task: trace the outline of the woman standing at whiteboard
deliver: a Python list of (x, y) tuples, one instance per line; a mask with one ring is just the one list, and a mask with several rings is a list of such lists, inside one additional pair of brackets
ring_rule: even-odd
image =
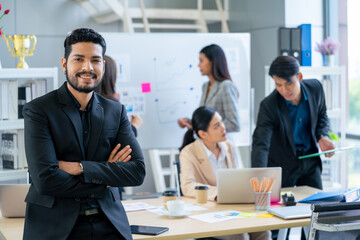
[[(238, 109), (238, 102), (239, 93), (235, 85), (232, 81), (228, 70), (227, 61), (224, 52), (221, 47), (215, 44), (211, 44), (203, 48), (200, 52), (198, 65), (203, 76), (208, 76), (209, 80), (202, 85), (202, 94), (200, 104), (200, 106), (205, 106), (213, 108), (223, 117), (225, 126), (228, 132), (240, 132), (240, 123)], [(182, 118), (177, 121), (182, 128), (186, 127), (191, 128), (190, 119), (186, 118)]]
[[(206, 106), (215, 109), (223, 118), (224, 123), (228, 133), (228, 139), (234, 143), (234, 140), (231, 133), (238, 132), (240, 131), (240, 123), (238, 107), (238, 101), (239, 93), (229, 74), (227, 62), (224, 52), (221, 47), (215, 44), (211, 44), (203, 48), (200, 52), (198, 65), (203, 76), (208, 76), (209, 80), (202, 85), (202, 94), (200, 104), (200, 106)], [(179, 125), (182, 128), (186, 127), (191, 128), (191, 120), (187, 118), (182, 118), (177, 120)]]

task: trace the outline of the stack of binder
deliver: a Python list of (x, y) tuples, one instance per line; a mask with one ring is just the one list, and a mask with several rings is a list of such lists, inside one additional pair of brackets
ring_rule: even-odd
[(296, 58), (302, 66), (311, 66), (311, 24), (303, 24), (295, 28), (285, 28), (283, 27), (279, 28), (279, 45), (280, 55), (285, 56), (292, 56)]

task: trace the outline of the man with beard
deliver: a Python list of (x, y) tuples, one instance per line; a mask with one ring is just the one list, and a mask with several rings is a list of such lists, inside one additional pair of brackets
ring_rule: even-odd
[(100, 82), (104, 73), (106, 44), (102, 36), (90, 29), (75, 29), (64, 41), (65, 53), (62, 64), (67, 80), (60, 88), (34, 100), (25, 105), (23, 112), (25, 123), (25, 149), (32, 183), (25, 201), (27, 202), (24, 232), (24, 239), (88, 239), (132, 239), (131, 233), (126, 214), (120, 200), (118, 187), (135, 186), (142, 184), (145, 174), (145, 169), (142, 152), (130, 126), (124, 106), (103, 97), (93, 92)]

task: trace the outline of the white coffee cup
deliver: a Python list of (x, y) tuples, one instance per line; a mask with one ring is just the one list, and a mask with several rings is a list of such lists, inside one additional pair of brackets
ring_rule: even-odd
[(169, 215), (180, 215), (184, 214), (185, 210), (185, 202), (180, 200), (170, 200), (172, 201), (167, 201), (166, 204), (168, 209)]

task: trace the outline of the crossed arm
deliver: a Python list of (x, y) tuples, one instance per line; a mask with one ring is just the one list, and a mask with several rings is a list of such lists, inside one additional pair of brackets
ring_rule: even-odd
[[(129, 145), (125, 146), (122, 150), (119, 151), (121, 145), (120, 143), (116, 145), (116, 146), (111, 153), (107, 161), (108, 162), (114, 163), (127, 162), (131, 159), (131, 155), (129, 154), (133, 151), (132, 150)], [(60, 169), (66, 172), (71, 175), (80, 175), (82, 171), (82, 169), (80, 165), (80, 162), (69, 162), (61, 160), (59, 160), (59, 169)]]

